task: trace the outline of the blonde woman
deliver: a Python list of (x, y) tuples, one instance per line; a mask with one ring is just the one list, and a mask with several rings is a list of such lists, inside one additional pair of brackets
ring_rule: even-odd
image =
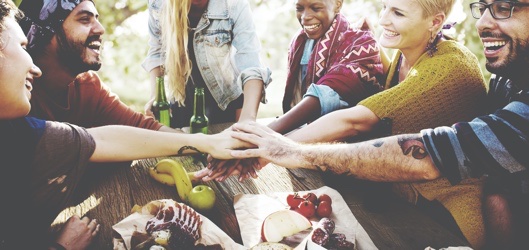
[(172, 127), (188, 126), (193, 110), (194, 87), (204, 87), (206, 100), (206, 114), (211, 123), (255, 120), (260, 101), (265, 102), (265, 88), (271, 82), (270, 71), (261, 64), (259, 55), (260, 43), (256, 34), (249, 4), (244, 0), (149, 0), (149, 15), (150, 49), (143, 65), (144, 69), (150, 73), (151, 99), (145, 106), (145, 113), (152, 116), (150, 109), (155, 93), (155, 78), (165, 73), (167, 77), (167, 84), (172, 102)]

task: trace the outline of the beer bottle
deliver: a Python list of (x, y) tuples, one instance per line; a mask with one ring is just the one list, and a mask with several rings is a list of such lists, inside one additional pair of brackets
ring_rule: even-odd
[(164, 125), (168, 127), (170, 127), (170, 106), (165, 94), (164, 78), (163, 76), (160, 76), (156, 77), (156, 97), (152, 105), (151, 109), (154, 114), (157, 121)]
[(194, 100), (194, 113), (190, 120), (190, 133), (199, 133), (208, 134), (208, 119), (205, 114), (205, 106), (204, 87), (195, 87)]

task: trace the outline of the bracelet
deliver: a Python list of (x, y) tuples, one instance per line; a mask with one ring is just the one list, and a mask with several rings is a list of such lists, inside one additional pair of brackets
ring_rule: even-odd
[(182, 155), (184, 150), (193, 150), (197, 152), (198, 153), (203, 153), (196, 148), (192, 146), (184, 146), (180, 148), (178, 152), (178, 155)]

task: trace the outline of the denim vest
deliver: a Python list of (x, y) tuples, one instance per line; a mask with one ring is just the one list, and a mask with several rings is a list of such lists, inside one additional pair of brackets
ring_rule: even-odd
[[(262, 65), (259, 54), (261, 46), (255, 30), (250, 7), (246, 0), (210, 0), (207, 7), (198, 24), (193, 37), (193, 46), (198, 68), (207, 86), (220, 108), (224, 110), (230, 102), (239, 97), (243, 92), (243, 86), (248, 80), (257, 79), (264, 81), (265, 88), (271, 81), (271, 71)], [(149, 28), (150, 38), (149, 43), (150, 47), (147, 57), (142, 65), (146, 71), (150, 71), (164, 63), (164, 53), (162, 53), (162, 46), (160, 24), (160, 17), (164, 0), (149, 0)], [(264, 88), (261, 102), (266, 103)]]

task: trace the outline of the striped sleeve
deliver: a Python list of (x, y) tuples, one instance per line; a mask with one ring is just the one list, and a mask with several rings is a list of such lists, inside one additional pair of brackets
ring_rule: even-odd
[(457, 184), (463, 179), (474, 177), (479, 177), (485, 174), (507, 178), (527, 174), (529, 163), (529, 102), (513, 101), (503, 108), (490, 115), (478, 117), (470, 122), (457, 123), (450, 127), (443, 127), (422, 130), (421, 132), (426, 148), (434, 163), (441, 173), (449, 179), (452, 184)]

